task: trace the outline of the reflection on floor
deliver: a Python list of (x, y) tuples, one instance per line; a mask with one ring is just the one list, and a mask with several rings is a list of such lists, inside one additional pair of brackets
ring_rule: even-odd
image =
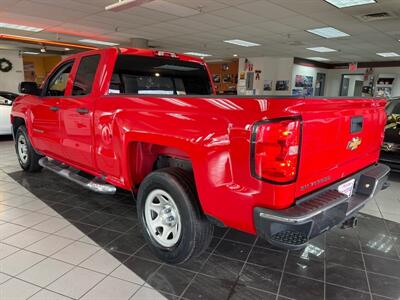
[[(29, 227), (33, 235), (39, 236), (51, 230), (55, 237), (77, 240), (88, 247), (81, 247), (79, 252), (73, 250), (74, 243), (66, 245), (59, 241), (45, 243), (46, 238), (34, 238), (29, 246), (23, 245), (27, 253), (40, 253), (41, 249), (55, 247), (54, 252), (44, 255), (52, 258), (53, 265), (67, 260), (66, 271), (58, 273), (57, 278), (69, 271), (69, 267), (80, 265), (80, 273), (73, 276), (83, 276), (87, 269), (94, 271), (102, 278), (93, 278), (94, 286), (101, 285), (104, 275), (110, 281), (119, 279), (137, 284), (143, 283), (142, 289), (152, 287), (169, 299), (347, 299), (400, 299), (400, 224), (380, 217), (382, 210), (390, 210), (381, 201), (387, 199), (391, 206), (391, 219), (400, 218), (400, 181), (397, 177), (392, 180), (392, 186), (366, 208), (367, 214), (360, 214), (358, 228), (344, 230), (336, 229), (314, 240), (305, 250), (289, 252), (274, 248), (263, 240), (234, 230), (216, 228), (212, 244), (204, 255), (182, 265), (173, 266), (162, 263), (155, 258), (148, 249), (138, 228), (134, 201), (129, 193), (119, 192), (113, 196), (104, 196), (90, 192), (47, 171), (36, 174), (29, 174), (3, 165), (3, 169), (18, 183), (46, 204), (24, 202), (24, 195), (16, 196), (11, 200), (0, 202), (0, 210), (6, 209), (4, 213), (0, 213), (0, 242), (8, 245), (17, 232), (9, 235), (6, 239), (2, 238), (2, 226), (12, 224)], [(4, 220), (8, 207), (16, 207), (20, 210), (35, 211), (29, 218), (17, 217)], [(50, 207), (72, 225), (65, 226), (48, 218), (40, 219)], [(122, 264), (101, 268), (102, 255), (110, 254)], [(57, 286), (57, 280), (41, 291), (49, 290), (74, 298), (83, 296), (63, 293), (63, 286)], [(138, 277), (131, 280), (124, 276), (122, 267), (132, 270)], [(13, 277), (16, 272), (1, 271), (2, 259), (0, 265), (0, 283), (3, 276)], [(33, 266), (30, 271), (23, 271), (25, 277), (34, 276), (35, 271)], [(92, 247), (101, 247), (101, 251), (93, 255)], [(139, 298), (135, 292), (133, 299), (146, 299), (144, 294)], [(4, 185), (0, 174), (0, 194)], [(0, 260), (4, 250), (0, 250)], [(20, 211), (14, 211), (15, 217)], [(57, 266), (48, 266), (58, 270)], [(148, 299), (155, 299), (153, 294)], [(114, 294), (113, 300), (119, 298)], [(68, 283), (67, 277), (63, 282)]]

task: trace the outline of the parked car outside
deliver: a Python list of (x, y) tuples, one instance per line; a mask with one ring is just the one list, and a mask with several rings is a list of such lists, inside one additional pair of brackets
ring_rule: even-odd
[(381, 152), (380, 161), (391, 167), (391, 170), (395, 172), (400, 172), (400, 97), (389, 99), (386, 109), (387, 114), (388, 118), (387, 124), (385, 128), (385, 134), (384, 141), (381, 148)]
[(10, 120), (10, 116), (12, 104), (14, 100), (18, 95), (19, 94), (12, 93), (10, 92), (0, 91), (0, 135), (11, 135), (12, 133), (12, 126)]

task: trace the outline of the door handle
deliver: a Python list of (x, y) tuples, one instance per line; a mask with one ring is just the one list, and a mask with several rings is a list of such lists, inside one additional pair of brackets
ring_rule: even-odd
[(49, 109), (52, 111), (56, 111), (55, 112), (59, 110), (59, 107), (55, 106), (51, 106)]
[(89, 110), (85, 108), (77, 108), (76, 111), (80, 114), (88, 114), (89, 112)]

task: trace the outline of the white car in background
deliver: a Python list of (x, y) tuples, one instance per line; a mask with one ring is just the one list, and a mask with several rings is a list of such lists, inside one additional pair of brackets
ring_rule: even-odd
[(16, 97), (18, 97), (18, 94), (13, 93), (9, 92), (0, 91), (0, 135), (11, 135), (12, 133), (11, 123), (10, 118), (10, 114), (12, 106), (12, 104)]

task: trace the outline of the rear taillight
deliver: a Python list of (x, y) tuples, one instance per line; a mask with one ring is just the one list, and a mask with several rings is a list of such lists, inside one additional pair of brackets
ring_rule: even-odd
[(251, 161), (252, 175), (256, 178), (277, 183), (288, 183), (294, 181), (297, 175), (297, 169), (299, 161), (299, 155), (301, 128), (301, 120), (298, 118), (292, 118), (288, 119), (279, 119), (259, 122), (254, 125), (251, 144)]

